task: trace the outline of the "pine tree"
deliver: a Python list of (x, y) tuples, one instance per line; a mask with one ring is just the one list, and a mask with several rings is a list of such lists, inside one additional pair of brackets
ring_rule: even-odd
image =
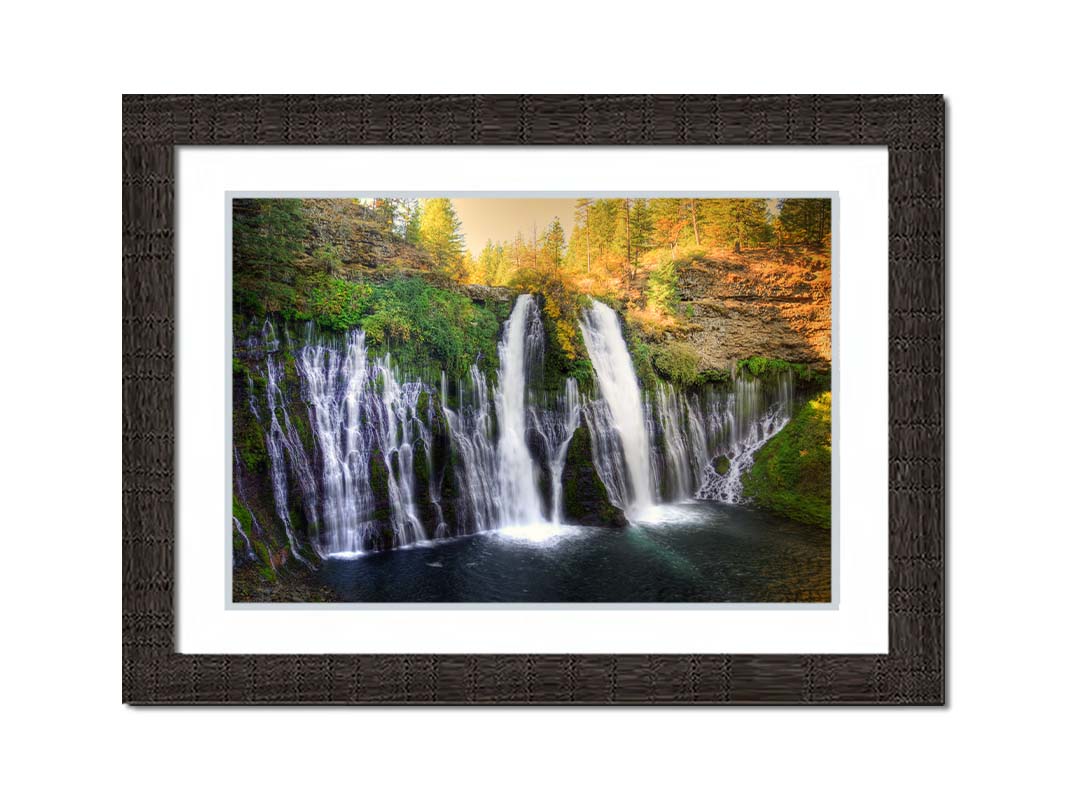
[(489, 239), (486, 243), (478, 257), (476, 270), (477, 282), (487, 285), (503, 285), (506, 281), (506, 267), (504, 263), (504, 246), (496, 245)]
[(447, 198), (431, 198), (423, 201), (419, 223), (419, 241), (430, 254), (440, 269), (451, 274), (457, 272), (464, 252), (464, 240), (460, 230), (460, 223), (451, 201)]
[(270, 278), (275, 269), (290, 267), (304, 251), (303, 240), (307, 233), (307, 227), (303, 217), (302, 203), (299, 199), (240, 199), (234, 201), (233, 214), (233, 244), (235, 268), (255, 268), (263, 271)]
[(831, 227), (831, 202), (829, 198), (788, 198), (782, 201), (779, 218), (784, 235), (789, 242), (816, 245), (822, 245), (830, 235)]
[(409, 200), (404, 202), (403, 220), (404, 230), (403, 234), (406, 242), (412, 245), (418, 245), (420, 241), (421, 211), (420, 200)]
[(717, 198), (702, 202), (704, 213), (719, 242), (730, 244), (735, 252), (739, 253), (743, 248), (757, 245), (770, 240), (772, 234), (766, 201), (761, 198)]
[(565, 241), (563, 228), (558, 217), (555, 217), (544, 236), (544, 249), (548, 266), (558, 272), (562, 265), (565, 248)]
[(589, 216), (590, 238), (594, 258), (602, 258), (610, 253), (619, 251), (616, 244), (616, 230), (622, 201), (615, 199), (599, 199), (593, 203)]
[(634, 253), (633, 257), (635, 262), (639, 262), (644, 253), (653, 246), (653, 216), (651, 207), (648, 200), (641, 198), (633, 200), (630, 223), (631, 232), (631, 242)]
[(577, 243), (579, 230), (583, 234), (584, 242), (585, 272), (589, 272), (591, 267), (590, 224), (590, 215), (593, 202), (592, 198), (578, 198), (576, 202), (575, 219), (575, 231), (570, 241), (573, 248)]
[(689, 210), (685, 201), (678, 198), (654, 198), (650, 203), (650, 207), (654, 237), (658, 244), (670, 247), (673, 255), (680, 241), (690, 222)]

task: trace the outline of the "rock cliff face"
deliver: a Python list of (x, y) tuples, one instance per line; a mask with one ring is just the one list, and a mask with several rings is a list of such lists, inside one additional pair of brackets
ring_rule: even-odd
[(679, 297), (688, 315), (688, 323), (679, 337), (693, 345), (701, 356), (700, 369), (727, 369), (732, 361), (751, 356), (762, 356), (827, 368), (831, 357), (831, 272), (828, 256), (793, 250), (779, 251), (768, 250), (708, 259), (696, 259), (679, 271)]
[(383, 234), (381, 223), (374, 219), (374, 211), (349, 200), (325, 199), (305, 199), (302, 203), (303, 215), (309, 230), (307, 249), (310, 254), (321, 247), (330, 246), (342, 261), (342, 278), (354, 271), (363, 277), (362, 271), (371, 268), (387, 269), (400, 266), (410, 269), (430, 270), (432, 266), (425, 251), (409, 245), (399, 238)]
[(436, 269), (423, 249), (409, 245), (397, 237), (382, 234), (380, 222), (374, 219), (372, 210), (347, 200), (325, 199), (304, 199), (302, 206), (304, 218), (308, 225), (309, 235), (305, 245), (309, 256), (325, 246), (332, 249), (342, 261), (336, 276), (353, 281), (376, 284), (398, 276), (416, 276), (429, 284), (463, 294), (480, 305), (489, 302), (512, 302), (518, 295), (517, 291), (509, 288), (459, 284)]

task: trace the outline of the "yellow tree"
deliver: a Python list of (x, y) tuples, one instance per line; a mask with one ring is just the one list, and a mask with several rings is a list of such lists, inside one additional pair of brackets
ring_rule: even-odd
[(439, 268), (450, 274), (454, 274), (460, 266), (464, 250), (464, 242), (460, 222), (450, 199), (446, 198), (431, 198), (423, 201), (419, 218), (419, 241), (432, 256)]

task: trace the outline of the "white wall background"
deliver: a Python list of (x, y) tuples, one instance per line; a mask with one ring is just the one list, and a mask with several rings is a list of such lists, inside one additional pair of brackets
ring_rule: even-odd
[[(705, 2), (592, 7), (572, 2), (344, 4), (191, 2), (179, 6), (138, 3), (15, 5), (7, 9), (0, 67), (4, 82), (0, 319), (2, 338), (3, 567), (0, 588), (5, 634), (2, 780), (9, 796), (146, 795), (137, 783), (152, 781), (154, 797), (561, 797), (773, 796), (819, 797), (1049, 796), (1063, 782), (1053, 765), (1061, 759), (1064, 559), (1063, 301), (1067, 294), (1061, 227), (1064, 184), (1061, 23), (1044, 3), (972, 4), (963, 15), (929, 2), (713, 5)], [(950, 419), (950, 707), (945, 710), (346, 710), (342, 709), (134, 710), (120, 706), (120, 184), (120, 96), (120, 91), (690, 92), (941, 91), (949, 95)]]

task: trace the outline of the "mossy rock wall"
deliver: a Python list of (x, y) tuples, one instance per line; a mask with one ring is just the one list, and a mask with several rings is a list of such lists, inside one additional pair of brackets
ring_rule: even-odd
[(752, 468), (742, 478), (745, 496), (757, 506), (797, 521), (829, 529), (831, 525), (831, 393), (825, 392), (804, 404), (788, 424), (757, 452)]
[(570, 524), (593, 525), (604, 527), (623, 527), (626, 523), (625, 514), (611, 503), (607, 490), (600, 478), (593, 461), (591, 437), (587, 426), (581, 425), (575, 431), (569, 445), (562, 477), (562, 506), (564, 521)]

